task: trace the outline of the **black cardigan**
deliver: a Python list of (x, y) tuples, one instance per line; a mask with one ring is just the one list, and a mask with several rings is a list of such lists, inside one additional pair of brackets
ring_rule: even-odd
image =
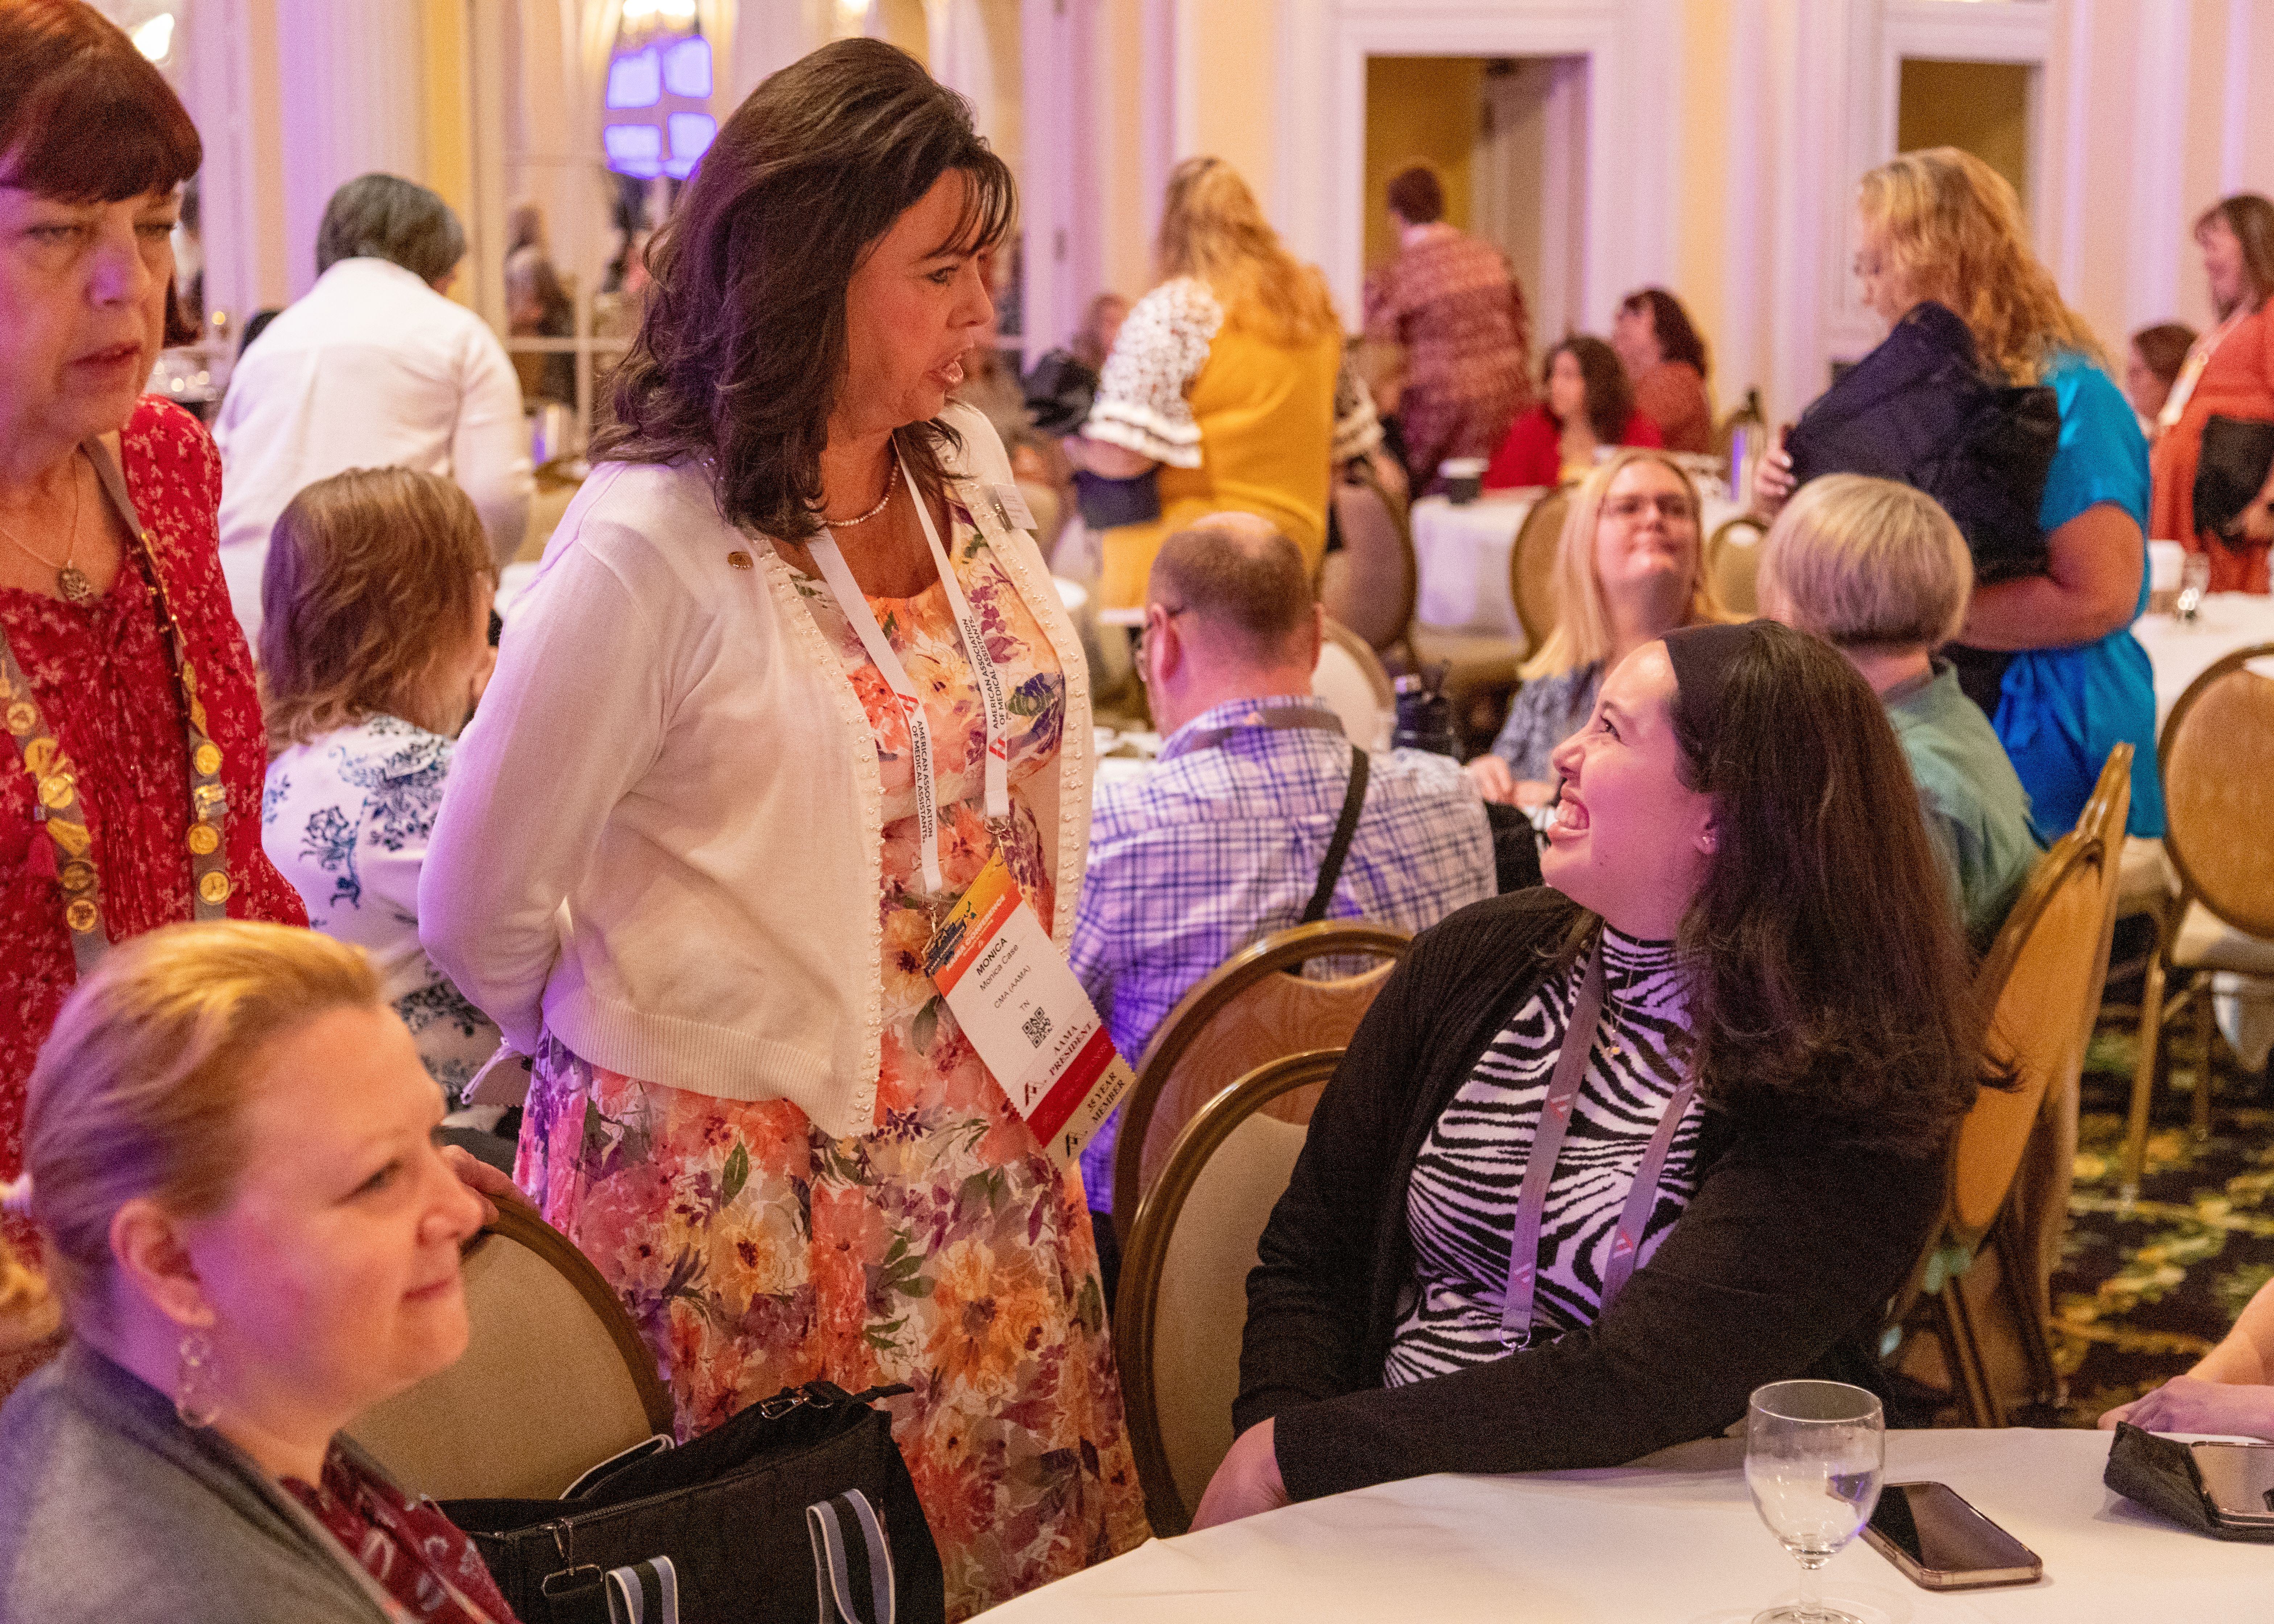
[(1918, 1254), (1939, 1208), (1946, 1162), (1834, 1143), (1834, 1135), (1709, 1110), (1700, 1139), (1698, 1189), (1677, 1223), (1594, 1326), (1470, 1369), (1384, 1389), (1381, 1373), (1396, 1325), (1413, 1293), (1406, 1186), (1426, 1135), (1487, 1046), (1545, 978), (1577, 909), (1555, 891), (1532, 890), (1466, 907), (1420, 937), (1374, 1004), (1317, 1108), (1289, 1188), (1272, 1213), (1251, 1275), (1234, 1425), (1240, 1432), (1274, 1417), (1276, 1460), (1289, 1493), (1300, 1500), (1436, 1471), (1487, 1473), (1608, 1466), (1719, 1430), (1744, 1413), (1750, 1391), (1765, 1382), (1811, 1373), (1879, 1386), (1867, 1341)]

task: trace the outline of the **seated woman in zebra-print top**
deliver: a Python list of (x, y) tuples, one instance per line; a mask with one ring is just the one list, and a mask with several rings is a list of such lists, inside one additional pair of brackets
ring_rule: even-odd
[(1420, 937), (1373, 1007), (1321, 1101), (1250, 1279), (1235, 1444), (1204, 1497), (1196, 1527), (1368, 1484), (1439, 1471), (1495, 1472), (1608, 1465), (1723, 1427), (1760, 1383), (1808, 1373), (1879, 1385), (1870, 1339), (1939, 1212), (1948, 1134), (1983, 1078), (1982, 1027), (1962, 937), (1921, 822), (1905, 759), (1872, 690), (1828, 644), (1759, 620), (1681, 630), (1634, 651), (1607, 676), (1591, 722), (1555, 751), (1562, 803), (1542, 863), (1547, 887), (1469, 907)]

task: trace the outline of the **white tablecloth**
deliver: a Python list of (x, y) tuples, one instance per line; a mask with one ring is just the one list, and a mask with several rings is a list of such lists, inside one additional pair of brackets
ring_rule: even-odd
[[(1427, 497), (1414, 503), (1411, 520), (1420, 575), (1417, 617), (1422, 624), (1443, 629), (1470, 631), (1523, 638), (1510, 590), (1510, 558), (1517, 533), (1541, 492), (1530, 490), (1489, 493), (1459, 507), (1441, 497)], [(1704, 503), (1703, 538), (1742, 510), (1736, 503), (1709, 496)]]
[[(1163, 1624), (1312, 1624), (1346, 1620), (1736, 1624), (1796, 1592), (1799, 1570), (1754, 1513), (1742, 1476), (1742, 1443), (1716, 1440), (1662, 1453), (1649, 1464), (1609, 1470), (1501, 1477), (1430, 1477), (1360, 1491), (1147, 1546), (991, 1612), (990, 1620), (1162, 1620)], [(2046, 1577), (2032, 1586), (1939, 1594), (1915, 1586), (1860, 1538), (1823, 1569), (1826, 1595), (1872, 1624), (1926, 1620), (2042, 1620), (2045, 1624), (2261, 1624), (2274, 1620), (2274, 1547), (2217, 1542), (2166, 1525), (2101, 1487), (2111, 1433), (2018, 1430), (1889, 1432), (1888, 1481), (1942, 1480), (2039, 1554)]]
[(2159, 726), (2187, 687), (2219, 658), (2238, 648), (2274, 641), (2274, 596), (2222, 592), (2204, 598), (2195, 622), (2185, 625), (2168, 613), (2154, 613), (2143, 616), (2131, 627), (2134, 635), (2148, 651), (2153, 665)]

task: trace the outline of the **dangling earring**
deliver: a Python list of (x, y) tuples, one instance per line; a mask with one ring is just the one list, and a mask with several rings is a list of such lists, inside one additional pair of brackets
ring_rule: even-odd
[(217, 1377), (213, 1346), (202, 1332), (192, 1331), (184, 1334), (180, 1342), (175, 1406), (177, 1417), (186, 1426), (195, 1429), (210, 1426), (219, 1415)]

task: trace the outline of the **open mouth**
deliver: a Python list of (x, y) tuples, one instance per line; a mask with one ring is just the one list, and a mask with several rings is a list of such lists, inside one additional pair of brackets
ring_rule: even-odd
[(932, 370), (929, 376), (945, 389), (952, 390), (960, 385), (965, 376), (960, 358), (953, 358)]
[(1572, 834), (1585, 831), (1589, 826), (1589, 817), (1586, 808), (1564, 788), (1560, 790), (1555, 804), (1555, 814), (1547, 829), (1551, 836), (1557, 833)]

